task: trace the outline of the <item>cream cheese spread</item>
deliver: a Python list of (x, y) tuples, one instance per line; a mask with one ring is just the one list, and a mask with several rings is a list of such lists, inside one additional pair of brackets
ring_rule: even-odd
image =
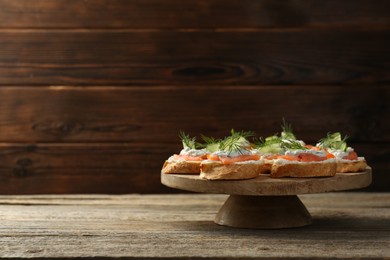
[(299, 161), (293, 161), (287, 160), (280, 158), (277, 159), (272, 162), (277, 165), (294, 164), (313, 164), (330, 163), (335, 163), (336, 161), (336, 159), (332, 158), (326, 160), (320, 161), (305, 162)]
[[(258, 160), (249, 160), (245, 161), (235, 162), (232, 164), (263, 164), (264, 162), (264, 160), (262, 159)], [(201, 164), (221, 163), (223, 162), (219, 161), (209, 160), (205, 160), (201, 162), (203, 163)], [(230, 164), (225, 164), (228, 165)]]
[(187, 147), (187, 148), (182, 149), (180, 153), (180, 155), (192, 156), (196, 157), (201, 156), (208, 154), (208, 152), (204, 149), (192, 149)]
[(350, 147), (348, 147), (346, 151), (338, 150), (328, 149), (328, 152), (335, 156), (336, 159), (343, 159), (343, 157), (348, 156), (349, 153), (354, 151), (354, 149)]
[(238, 150), (230, 151), (225, 151), (219, 150), (211, 154), (212, 156), (227, 157), (235, 157), (243, 155), (252, 155), (255, 153), (252, 150), (242, 149)]
[(285, 156), (286, 155), (298, 156), (299, 154), (306, 153), (306, 154), (308, 153), (321, 157), (326, 157), (326, 151), (324, 150), (316, 150), (306, 149), (304, 150), (289, 150), (285, 152)]
[(347, 163), (359, 161), (365, 161), (365, 157), (358, 157), (358, 159), (356, 160), (340, 159), (337, 159), (337, 161), (343, 163)]

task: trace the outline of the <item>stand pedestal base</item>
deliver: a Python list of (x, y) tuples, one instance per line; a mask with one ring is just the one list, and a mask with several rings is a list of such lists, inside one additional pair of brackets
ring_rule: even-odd
[(297, 196), (297, 194), (306, 194), (354, 189), (362, 188), (368, 186), (371, 182), (371, 168), (367, 167), (364, 172), (348, 173), (337, 173), (334, 177), (314, 178), (270, 178), (268, 174), (260, 174), (257, 178), (246, 180), (218, 180), (212, 181), (200, 178), (199, 174), (195, 175), (181, 174), (167, 174), (161, 173), (161, 182), (168, 187), (177, 188), (197, 192), (223, 194), (231, 194), (216, 216), (215, 223), (226, 226), (241, 228), (268, 229), (291, 228), (309, 225), (312, 221), (310, 214)]
[(305, 226), (312, 223), (312, 219), (310, 214), (304, 205), (298, 197), (294, 195), (288, 196), (257, 196), (231, 195), (226, 201), (217, 214), (214, 221), (216, 224), (239, 228), (272, 229), (299, 227)]

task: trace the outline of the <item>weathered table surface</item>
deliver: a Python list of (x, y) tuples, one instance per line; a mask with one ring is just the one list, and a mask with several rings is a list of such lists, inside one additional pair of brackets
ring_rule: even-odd
[(314, 224), (303, 228), (278, 230), (259, 230), (237, 229), (220, 226), (213, 223), (213, 218), (227, 196), (223, 195), (190, 194), (182, 195), (52, 195), (30, 196), (0, 196), (0, 257), (5, 258), (88, 258), (94, 257), (147, 259), (152, 258), (162, 259), (171, 258), (204, 259), (210, 258), (227, 259), (244, 259), (261, 258), (265, 259), (308, 258), (332, 258), (377, 259), (390, 258), (390, 193), (329, 193), (325, 194), (305, 195), (299, 196), (314, 217)]

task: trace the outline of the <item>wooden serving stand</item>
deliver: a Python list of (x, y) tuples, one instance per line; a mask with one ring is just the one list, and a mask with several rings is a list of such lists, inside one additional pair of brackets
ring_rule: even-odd
[(333, 177), (305, 178), (270, 178), (269, 175), (261, 174), (257, 178), (248, 180), (208, 180), (202, 179), (197, 175), (173, 174), (165, 174), (161, 173), (161, 183), (169, 187), (190, 191), (205, 193), (231, 194), (220, 209), (216, 216), (214, 221), (216, 224), (233, 227), (242, 228), (274, 229), (300, 227), (308, 225), (312, 222), (312, 217), (297, 195), (356, 189), (368, 186), (371, 182), (371, 168), (367, 167), (366, 171), (355, 173), (338, 173)]

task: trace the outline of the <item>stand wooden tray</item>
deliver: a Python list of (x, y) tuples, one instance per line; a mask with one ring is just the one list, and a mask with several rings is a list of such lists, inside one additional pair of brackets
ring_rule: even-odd
[(318, 193), (362, 188), (368, 186), (371, 182), (371, 168), (367, 167), (365, 171), (356, 173), (337, 173), (334, 177), (314, 178), (270, 178), (269, 175), (261, 174), (257, 178), (248, 180), (227, 180), (213, 181), (201, 179), (198, 175), (172, 174), (165, 174), (161, 173), (161, 183), (169, 187), (190, 191), (206, 193), (230, 194), (229, 197), (216, 215), (214, 222), (220, 225), (242, 228), (262, 228), (266, 229), (299, 227), (307, 225), (311, 223), (312, 219), (310, 214), (297, 195), (302, 194)]

